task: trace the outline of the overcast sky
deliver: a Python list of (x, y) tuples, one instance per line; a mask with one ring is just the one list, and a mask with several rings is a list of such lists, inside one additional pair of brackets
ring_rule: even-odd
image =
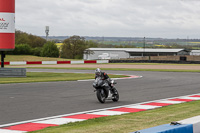
[(40, 36), (45, 35), (45, 26), (50, 26), (50, 36), (70, 36), (74, 35), (85, 36), (94, 36), (117, 37), (151, 37), (174, 38), (196, 38), (200, 39), (200, 0), (16, 0), (16, 29), (29, 33)]

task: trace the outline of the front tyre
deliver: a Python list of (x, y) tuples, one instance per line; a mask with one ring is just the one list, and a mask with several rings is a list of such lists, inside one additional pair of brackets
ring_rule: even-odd
[(119, 95), (118, 91), (114, 88), (113, 87), (113, 92), (114, 92), (112, 101), (113, 100), (115, 102), (117, 102), (119, 99)]
[(106, 97), (106, 95), (103, 89), (98, 89), (96, 93), (97, 97), (97, 99), (100, 101), (98, 102), (105, 103)]

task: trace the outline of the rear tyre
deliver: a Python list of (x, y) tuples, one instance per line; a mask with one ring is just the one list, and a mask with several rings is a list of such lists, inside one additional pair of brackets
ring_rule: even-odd
[(117, 102), (119, 99), (119, 95), (118, 91), (114, 88), (113, 87), (113, 91), (114, 95), (113, 93), (113, 99), (111, 99), (115, 102)]
[(100, 101), (98, 102), (105, 103), (106, 97), (106, 95), (103, 89), (98, 89), (96, 93), (97, 97), (97, 99)]

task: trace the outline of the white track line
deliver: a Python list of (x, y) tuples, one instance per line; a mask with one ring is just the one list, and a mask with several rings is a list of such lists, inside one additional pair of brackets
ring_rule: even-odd
[(162, 106), (158, 106), (146, 105), (133, 105), (131, 106), (126, 106), (127, 108), (131, 108), (144, 109), (150, 110), (151, 109), (160, 108)]
[(185, 102), (183, 101), (175, 101), (165, 100), (163, 101), (159, 101), (159, 103), (164, 103), (175, 104), (179, 104)]
[(41, 121), (33, 122), (36, 123), (48, 124), (52, 124), (61, 125), (66, 124), (72, 122), (84, 121), (86, 119), (80, 119), (66, 118), (57, 118), (53, 119)]
[(99, 111), (91, 113), (87, 113), (89, 114), (102, 115), (109, 115), (107, 116), (115, 115), (119, 115), (128, 113), (130, 112), (126, 112), (114, 111), (110, 111), (104, 110), (106, 111)]
[(0, 129), (0, 133), (26, 133), (26, 131), (18, 131), (12, 130), (14, 131), (5, 129)]

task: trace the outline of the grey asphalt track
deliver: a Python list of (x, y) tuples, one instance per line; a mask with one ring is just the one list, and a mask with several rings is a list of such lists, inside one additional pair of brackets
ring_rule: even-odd
[[(157, 72), (123, 71), (106, 71), (107, 73), (114, 74), (119, 74), (138, 75), (144, 77), (137, 79), (129, 79), (117, 80), (116, 88), (118, 89), (120, 96), (120, 101), (116, 102), (108, 101), (104, 104), (99, 103), (94, 92), (93, 93), (92, 81), (84, 81), (56, 82), (32, 83), (6, 84), (0, 84), (0, 125), (5, 124), (47, 117), (90, 110), (99, 109), (118, 106), (143, 102), (167, 98), (192, 94), (200, 93), (200, 73), (170, 72)], [(66, 72), (79, 72), (94, 73), (94, 70), (67, 70), (45, 69), (27, 69), (27, 71)]]

